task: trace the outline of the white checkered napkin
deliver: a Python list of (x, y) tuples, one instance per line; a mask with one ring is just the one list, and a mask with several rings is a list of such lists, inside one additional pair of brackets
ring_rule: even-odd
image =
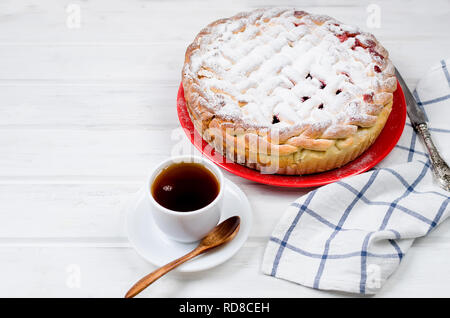
[[(290, 205), (271, 236), (264, 256), (262, 268), (263, 273), (315, 288), (366, 294), (375, 294), (395, 270), (415, 238), (424, 236), (450, 215), (450, 193), (440, 189), (433, 178), (429, 161), (425, 150), (408, 121), (401, 139), (392, 153), (375, 169), (363, 174), (345, 179), (317, 189), (302, 197)], [(444, 158), (450, 161), (450, 132), (448, 120), (450, 113), (450, 76), (446, 65), (450, 64), (450, 60), (443, 60), (420, 81), (414, 94), (419, 104), (426, 112), (434, 139)]]

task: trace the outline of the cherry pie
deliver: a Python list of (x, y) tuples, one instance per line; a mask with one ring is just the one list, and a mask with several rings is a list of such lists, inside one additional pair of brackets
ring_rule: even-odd
[(187, 50), (182, 75), (187, 108), (196, 129), (214, 148), (236, 162), (266, 173), (297, 175), (315, 173), (339, 167), (355, 159), (371, 145), (384, 127), (392, 107), (393, 92), (397, 89), (394, 69), (387, 52), (371, 34), (362, 32), (358, 28), (343, 24), (330, 17), (289, 9), (272, 8), (256, 10), (213, 22), (201, 31)]

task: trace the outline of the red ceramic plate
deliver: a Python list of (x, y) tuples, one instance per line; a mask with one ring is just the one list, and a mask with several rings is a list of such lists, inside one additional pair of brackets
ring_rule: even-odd
[(301, 176), (291, 176), (272, 174), (261, 174), (260, 172), (232, 162), (214, 150), (207, 142), (202, 139), (194, 128), (185, 103), (183, 86), (180, 84), (177, 100), (177, 108), (179, 120), (188, 137), (195, 146), (207, 157), (219, 166), (234, 174), (250, 180), (270, 185), (289, 187), (310, 187), (324, 185), (334, 182), (343, 178), (359, 174), (368, 170), (376, 165), (390, 153), (397, 143), (403, 131), (406, 118), (406, 104), (403, 92), (399, 83), (396, 92), (394, 93), (393, 108), (384, 128), (372, 146), (360, 156), (342, 167), (321, 173)]

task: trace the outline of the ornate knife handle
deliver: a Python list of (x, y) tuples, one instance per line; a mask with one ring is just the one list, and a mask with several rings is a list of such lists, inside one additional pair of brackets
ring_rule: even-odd
[(450, 191), (450, 169), (446, 162), (442, 158), (432, 140), (428, 127), (426, 123), (422, 123), (414, 126), (419, 134), (422, 136), (426, 146), (430, 155), (431, 160), (434, 173), (438, 180), (442, 188), (443, 188), (447, 191)]

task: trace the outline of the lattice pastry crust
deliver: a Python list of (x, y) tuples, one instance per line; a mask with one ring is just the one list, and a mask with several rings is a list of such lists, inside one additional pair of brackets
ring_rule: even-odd
[(397, 87), (394, 69), (387, 52), (371, 34), (362, 32), (357, 28), (343, 24), (328, 16), (316, 15), (292, 9), (275, 8), (256, 10), (213, 22), (201, 31), (186, 51), (182, 77), (187, 107), (195, 127), (205, 139), (219, 151), (234, 161), (263, 172), (295, 175), (315, 173), (339, 167), (354, 159), (366, 150), (378, 136), (384, 126), (391, 111), (393, 94)]

